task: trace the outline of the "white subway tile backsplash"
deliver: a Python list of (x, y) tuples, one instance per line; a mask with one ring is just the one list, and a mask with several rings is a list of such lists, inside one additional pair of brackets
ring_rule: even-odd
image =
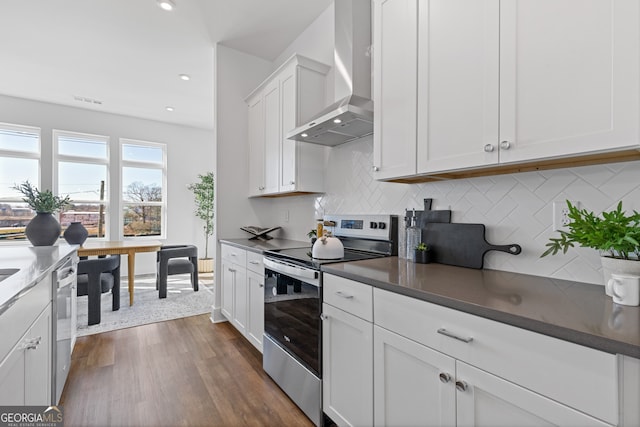
[[(602, 280), (599, 254), (590, 249), (576, 248), (565, 254), (540, 258), (550, 237), (558, 234), (552, 230), (552, 201), (579, 200), (584, 207), (598, 211), (611, 209), (622, 199), (625, 210), (640, 210), (640, 161), (535, 172), (416, 184), (385, 183), (374, 180), (370, 169), (373, 163), (372, 138), (365, 138), (330, 149), (326, 178), (327, 192), (315, 200), (315, 211), (318, 218), (325, 213), (389, 213), (403, 216), (406, 208), (423, 209), (423, 198), (434, 198), (433, 209), (452, 209), (452, 222), (483, 223), (487, 226), (487, 240), (494, 244), (520, 243), (524, 251), (518, 256), (490, 251), (485, 258), (485, 268), (601, 284)], [(405, 225), (400, 221), (402, 233)], [(403, 245), (399, 251), (404, 256)]]

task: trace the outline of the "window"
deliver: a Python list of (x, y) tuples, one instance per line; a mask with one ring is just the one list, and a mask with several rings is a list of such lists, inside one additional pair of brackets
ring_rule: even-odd
[(121, 170), (122, 196), (122, 220), (123, 228), (122, 233), (124, 237), (145, 236), (164, 236), (166, 217), (166, 145), (162, 144), (129, 140), (121, 140), (121, 152), (122, 166)]
[(104, 237), (108, 234), (107, 230), (109, 205), (109, 137), (83, 134), (55, 130), (53, 133), (55, 164), (54, 177), (58, 195), (63, 196), (69, 195), (73, 204), (60, 213), (60, 222), (63, 229), (69, 226), (71, 222), (81, 222), (88, 232), (90, 237)]
[(22, 126), (0, 123), (0, 241), (26, 240), (24, 229), (35, 213), (23, 202), (21, 193), (11, 188), (15, 185), (28, 180), (40, 189), (40, 128)]

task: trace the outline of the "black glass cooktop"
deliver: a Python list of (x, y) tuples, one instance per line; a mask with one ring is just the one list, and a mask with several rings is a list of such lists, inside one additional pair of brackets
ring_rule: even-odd
[(343, 258), (335, 259), (318, 259), (312, 257), (312, 248), (310, 247), (285, 249), (265, 252), (265, 255), (273, 258), (284, 259), (307, 267), (318, 268), (324, 264), (359, 260), (375, 258), (384, 256), (383, 254), (354, 250), (345, 248)]

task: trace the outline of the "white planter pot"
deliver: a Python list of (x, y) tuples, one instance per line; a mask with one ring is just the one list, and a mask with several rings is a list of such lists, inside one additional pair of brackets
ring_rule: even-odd
[(202, 273), (206, 273), (213, 272), (214, 260), (213, 258), (208, 258), (204, 259), (198, 259), (198, 272)]
[(629, 260), (606, 257), (602, 256), (601, 260), (603, 268), (603, 283), (605, 287), (605, 291), (607, 295), (611, 296), (609, 292), (606, 291), (606, 285), (610, 279), (612, 273), (627, 274), (629, 275), (640, 276), (640, 260)]

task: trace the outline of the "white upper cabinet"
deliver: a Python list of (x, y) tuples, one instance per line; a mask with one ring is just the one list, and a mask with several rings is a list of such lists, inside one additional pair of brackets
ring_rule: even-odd
[(416, 136), (417, 113), (416, 108), (417, 76), (417, 0), (375, 0), (374, 5), (373, 41), (374, 47), (373, 61), (374, 77), (374, 133), (373, 174), (376, 179), (384, 179), (415, 174)]
[(632, 155), (627, 150), (640, 150), (640, 2), (634, 0), (458, 0), (375, 0), (374, 19), (374, 81), (376, 108), (374, 148), (374, 176), (378, 179), (395, 179), (526, 163), (535, 165), (561, 158), (578, 159), (585, 156), (616, 152), (621, 156)]
[(254, 196), (323, 191), (323, 176), (325, 153), (325, 147), (286, 139), (287, 132), (308, 120), (325, 107), (325, 77), (330, 67), (299, 55), (294, 55), (281, 66), (247, 97), (248, 111), (249, 164), (251, 169), (249, 173), (249, 195)]
[(639, 106), (640, 58), (640, 2), (632, 0), (504, 0), (500, 4), (500, 162), (510, 162), (639, 147), (640, 110)]
[(418, 122), (417, 173), (455, 169), (494, 164), (499, 161), (497, 148), (499, 115), (499, 0), (432, 0), (419, 3), (418, 66)]

